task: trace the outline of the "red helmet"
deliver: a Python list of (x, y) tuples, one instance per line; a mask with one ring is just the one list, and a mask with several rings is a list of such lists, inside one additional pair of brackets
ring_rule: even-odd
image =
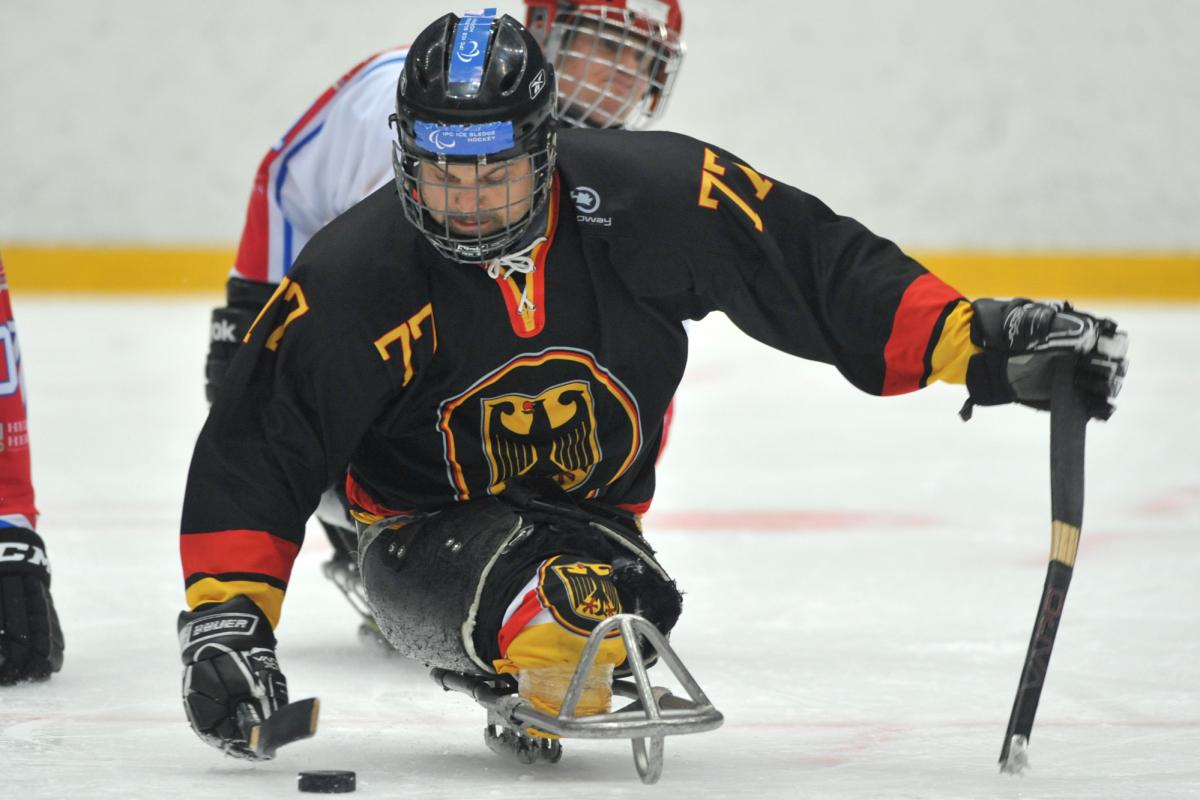
[(560, 123), (570, 126), (637, 129), (657, 119), (665, 109), (685, 51), (682, 39), (682, 15), (678, 0), (527, 0), (526, 26), (542, 46), (558, 75)]

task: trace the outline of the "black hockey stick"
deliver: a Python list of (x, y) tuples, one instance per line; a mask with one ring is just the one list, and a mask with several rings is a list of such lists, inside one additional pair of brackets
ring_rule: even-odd
[[(239, 707), (239, 719), (242, 724), (250, 748), (258, 759), (267, 760), (273, 758), (277, 749), (291, 743), (314, 735), (317, 729), (320, 705), (318, 698), (310, 698), (286, 704), (277, 709), (265, 721), (259, 722), (255, 719), (243, 718), (242, 711)], [(249, 704), (243, 704), (250, 714), (256, 715)]]
[(1075, 359), (1063, 357), (1055, 369), (1051, 401), (1051, 442), (1050, 451), (1052, 519), (1050, 560), (1040, 603), (999, 759), (1001, 772), (1018, 773), (1028, 764), (1027, 747), (1073, 571), (1081, 529), (1084, 495), (1085, 430), (1089, 417), (1074, 383)]

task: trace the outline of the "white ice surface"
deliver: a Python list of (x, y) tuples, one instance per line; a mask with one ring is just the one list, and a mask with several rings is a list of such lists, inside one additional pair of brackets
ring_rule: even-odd
[(360, 796), (444, 798), (512, 797), (1129, 798), (1200, 797), (1200, 384), (1197, 307), (1107, 307), (1133, 333), (1132, 371), (1116, 418), (1089, 428), (1087, 502), (1079, 559), (1031, 743), (1032, 770), (1020, 778), (998, 775), (996, 761), (1044, 576), (1049, 546), (1047, 416), (1021, 408), (979, 409), (969, 425), (957, 421), (961, 390), (938, 387), (905, 398), (875, 399), (858, 393), (830, 368), (789, 359), (747, 339), (721, 317), (693, 327), (692, 358), (647, 530), (688, 596), (672, 642), (727, 720), (717, 732), (668, 740), (663, 781), (651, 789), (637, 782), (626, 744), (569, 741), (560, 765), (526, 769), (490, 753), (480, 740), (484, 713), (464, 696), (437, 690), (419, 667), (366, 650), (355, 640), (355, 616), (319, 570), (329, 546), (316, 529), (297, 559), (280, 632), (280, 655), (295, 697), (319, 695), (324, 706), (320, 733), (265, 764), (237, 763), (198, 742), (183, 719), (174, 620), (183, 598), (176, 537), (180, 502), (192, 442), (205, 414), (201, 378), (209, 300), (67, 300), (17, 296), (16, 309), (27, 374), (36, 483), (67, 645), (65, 669), (48, 683), (0, 689), (0, 793), (4, 798), (271, 797), (292, 793), (300, 768), (356, 769)]

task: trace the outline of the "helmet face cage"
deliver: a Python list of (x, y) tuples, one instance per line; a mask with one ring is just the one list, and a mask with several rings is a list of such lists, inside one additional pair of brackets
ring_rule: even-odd
[(481, 155), (467, 159), (453, 159), (425, 152), (401, 135), (393, 144), (393, 167), (405, 216), (443, 256), (460, 263), (481, 263), (509, 252), (520, 241), (548, 199), (555, 156), (554, 135), (549, 136), (541, 149), (500, 158)]
[(641, 128), (661, 116), (671, 93), (685, 50), (681, 37), (664, 21), (659, 21), (629, 9), (597, 5), (581, 5), (574, 8), (559, 10), (553, 19), (546, 47), (547, 55), (559, 77), (559, 120), (563, 125), (599, 128)]

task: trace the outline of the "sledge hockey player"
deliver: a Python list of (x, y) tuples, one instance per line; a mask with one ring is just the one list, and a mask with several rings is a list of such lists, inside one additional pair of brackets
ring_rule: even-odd
[[(213, 311), (206, 369), (206, 395), (211, 403), (249, 325), (289, 271), (297, 254), (316, 231), (374, 190), (393, 180), (390, 115), (395, 109), (395, 90), (408, 48), (401, 47), (373, 55), (346, 74), (305, 111), (259, 165), (235, 264), (227, 283), (227, 304)], [(547, 52), (559, 77), (561, 125), (602, 128), (640, 128), (662, 117), (683, 57), (682, 14), (677, 0), (525, 0), (527, 26)], [(361, 599), (361, 588), (346, 540), (354, 533), (340, 485), (327, 491), (316, 513), (334, 546), (334, 556), (323, 568), (364, 618), (362, 633), (372, 639), (377, 632)]]
[(25, 395), (20, 353), (6, 277), (0, 261), (0, 686), (29, 680), (44, 680), (62, 668), (64, 647), (63, 636), (50, 591), (51, 571), (44, 542), (36, 531), (37, 513), (31, 478)]
[[(640, 532), (639, 518), (652, 501), (664, 412), (683, 374), (688, 349), (683, 323), (720, 310), (748, 335), (788, 353), (833, 365), (859, 390), (893, 396), (939, 381), (965, 384), (972, 403), (1045, 405), (1056, 355), (1078, 359), (1077, 381), (1093, 416), (1107, 418), (1125, 372), (1124, 335), (1113, 322), (1055, 304), (1016, 300), (967, 300), (888, 241), (717, 146), (672, 133), (557, 129), (552, 91), (556, 76), (532, 36), (510, 17), (447, 14), (416, 37), (398, 84), (393, 151), (396, 178), (315, 234), (253, 323), (196, 444), (183, 505), (181, 547), (188, 610), (180, 616), (184, 703), (190, 723), (203, 739), (233, 755), (251, 755), (240, 719), (269, 717), (288, 697), (274, 637), (292, 563), (323, 489), (341, 480), (363, 535), (356, 549), (370, 610), (396, 650), (437, 667), (481, 675), (509, 674), (536, 684), (543, 670), (574, 668), (587, 633), (619, 609), (639, 613), (667, 634), (680, 612), (679, 593)], [(554, 711), (565, 687), (529, 686), (529, 696)], [(613, 639), (600, 664), (617, 667), (630, 655)]]
[[(244, 332), (285, 275), (309, 238), (332, 219), (393, 178), (389, 117), (394, 111), (396, 85), (409, 48), (405, 46), (378, 53), (351, 69), (304, 111), (278, 143), (269, 150), (258, 168), (235, 263), (227, 285), (227, 305), (214, 310), (206, 372), (206, 396), (212, 402)], [(545, 49), (560, 78), (559, 123), (564, 126), (641, 129), (663, 115), (683, 59), (682, 14), (677, 0), (525, 0), (527, 27)]]

